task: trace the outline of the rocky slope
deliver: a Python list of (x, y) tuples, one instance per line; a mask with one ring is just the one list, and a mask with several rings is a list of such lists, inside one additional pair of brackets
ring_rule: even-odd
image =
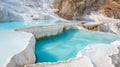
[(92, 13), (99, 14), (103, 14), (109, 17), (111, 17), (115, 18), (120, 19), (120, 0), (56, 0), (53, 4), (55, 9), (59, 10), (55, 12), (60, 16), (60, 17), (71, 20), (74, 19), (81, 20), (85, 18), (81, 18), (85, 15), (90, 15)]
[[(116, 34), (120, 34), (120, 0), (56, 0), (53, 4), (55, 9), (57, 9), (56, 14), (57, 14), (61, 17), (69, 20), (84, 20), (89, 22), (90, 21), (94, 21), (99, 23), (100, 22), (104, 23), (99, 26), (100, 28), (99, 32), (100, 31), (104, 32), (108, 32)], [(93, 26), (92, 28), (94, 28)]]
[[(54, 17), (55, 16), (52, 16), (54, 13), (52, 13), (52, 10), (50, 8), (50, 3), (51, 3), (55, 0), (48, 1), (50, 0), (44, 0), (46, 1), (42, 0), (0, 0), (0, 22), (13, 21), (18, 21), (31, 20), (35, 20), (50, 19)], [(50, 15), (48, 14), (51, 14), (51, 16)]]

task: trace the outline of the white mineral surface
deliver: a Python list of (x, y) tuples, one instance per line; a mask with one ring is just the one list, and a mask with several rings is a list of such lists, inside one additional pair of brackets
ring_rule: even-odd
[(22, 67), (26, 64), (34, 63), (35, 61), (34, 48), (35, 40), (32, 34), (30, 33), (23, 32), (19, 31), (20, 32), (10, 31), (0, 31), (0, 46), (1, 44), (0, 50), (0, 54), (1, 52), (0, 57), (0, 67)]
[(47, 63), (37, 64), (27, 65), (24, 67), (93, 67), (93, 65), (90, 60), (89, 58), (85, 57), (79, 57), (81, 58), (76, 58), (66, 61), (53, 63)]

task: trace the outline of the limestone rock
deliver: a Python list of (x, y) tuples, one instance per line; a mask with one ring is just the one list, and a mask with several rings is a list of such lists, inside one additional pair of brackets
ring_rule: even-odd
[(27, 65), (24, 67), (94, 67), (89, 58), (85, 57), (79, 57), (81, 58), (77, 58), (66, 61), (62, 62), (51, 63), (47, 63), (37, 64)]
[(85, 56), (89, 57), (93, 63), (96, 67), (114, 67), (114, 64), (113, 66), (112, 61), (110, 57), (111, 56), (114, 54), (117, 54), (118, 52), (118, 51), (117, 47), (113, 46), (108, 44), (109, 45), (105, 44), (95, 44), (97, 45), (92, 45), (88, 47), (88, 48), (84, 50), (77, 54), (79, 55), (77, 55), (78, 57), (82, 55)]
[(2, 47), (0, 47), (0, 54), (1, 52), (0, 61), (0, 67), (22, 67), (27, 64), (31, 64), (35, 63), (35, 57), (34, 52), (35, 40), (34, 36), (30, 33), (23, 32), (19, 31), (20, 32), (16, 31), (18, 32), (12, 31), (1, 31), (0, 34), (1, 39), (0, 37), (0, 45), (1, 43)]
[(111, 22), (113, 23), (107, 22), (109, 23), (105, 23), (101, 25), (100, 24), (101, 31), (106, 32), (107, 32), (120, 35), (120, 22)]
[(108, 0), (105, 5), (101, 6), (101, 12), (105, 15), (109, 17), (113, 17), (117, 19), (120, 19), (120, 0), (110, 0), (112, 1)]
[(15, 29), (15, 31), (23, 31), (31, 33), (35, 36), (36, 40), (37, 39), (50, 36), (56, 35), (63, 32), (65, 30), (74, 29), (78, 29), (77, 24), (78, 23), (64, 23), (62, 24), (58, 24), (52, 25), (42, 26), (32, 27), (20, 29)]
[(71, 20), (74, 19), (79, 20), (83, 20), (82, 17), (82, 16), (86, 15), (90, 15), (92, 13), (97, 13), (106, 15), (106, 16), (115, 18), (120, 19), (120, 8), (119, 10), (120, 6), (120, 0), (56, 0), (53, 4), (55, 9), (57, 9), (59, 10), (55, 13), (58, 14), (60, 17)]
[(119, 50), (119, 52), (118, 53), (111, 56), (112, 60), (112, 62), (115, 66), (116, 67), (120, 67), (120, 41), (116, 41), (112, 43), (112, 45), (117, 47)]
[(55, 9), (58, 9), (60, 11), (56, 12), (60, 17), (71, 20), (72, 19), (80, 19), (80, 18), (83, 14), (85, 10), (86, 9), (92, 5), (94, 2), (95, 4), (95, 0), (56, 0), (53, 4)]
[(83, 28), (90, 30), (97, 31), (99, 31), (99, 25), (83, 25)]

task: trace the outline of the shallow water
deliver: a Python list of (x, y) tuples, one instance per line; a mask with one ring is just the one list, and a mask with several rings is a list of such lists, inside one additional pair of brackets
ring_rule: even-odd
[(35, 45), (35, 49), (36, 59), (37, 57), (36, 63), (41, 62), (54, 62), (67, 60), (71, 58), (74, 58), (78, 52), (86, 47), (87, 45), (99, 43), (104, 43), (108, 44), (116, 40), (120, 40), (120, 36), (110, 34), (106, 34), (98, 32), (94, 32), (86, 30), (67, 30), (69, 31), (65, 31), (65, 32), (58, 35), (45, 38), (44, 38), (37, 40), (36, 47)]
[(38, 26), (42, 26), (47, 25), (56, 24), (60, 22), (59, 20), (41, 20), (37, 21), (30, 21), (16, 22), (0, 22), (0, 30), (9, 30), (23, 28), (31, 27)]

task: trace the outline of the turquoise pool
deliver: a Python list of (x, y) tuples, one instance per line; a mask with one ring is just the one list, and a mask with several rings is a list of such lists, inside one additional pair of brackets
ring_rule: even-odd
[(56, 24), (60, 22), (59, 20), (38, 20), (40, 21), (36, 20), (38, 21), (30, 21), (16, 22), (0, 22), (0, 31), (3, 30), (9, 30), (16, 29), (29, 27), (40, 26), (47, 25)]
[(84, 49), (87, 45), (99, 43), (104, 43), (108, 44), (116, 40), (120, 40), (120, 36), (109, 34), (105, 34), (98, 32), (94, 32), (86, 30), (70, 30), (66, 31), (58, 35), (45, 38), (44, 38), (37, 40), (36, 47), (35, 45), (35, 49), (36, 59), (37, 57), (36, 63), (41, 62), (54, 62), (68, 60), (68, 59), (76, 57), (76, 55), (80, 50)]

